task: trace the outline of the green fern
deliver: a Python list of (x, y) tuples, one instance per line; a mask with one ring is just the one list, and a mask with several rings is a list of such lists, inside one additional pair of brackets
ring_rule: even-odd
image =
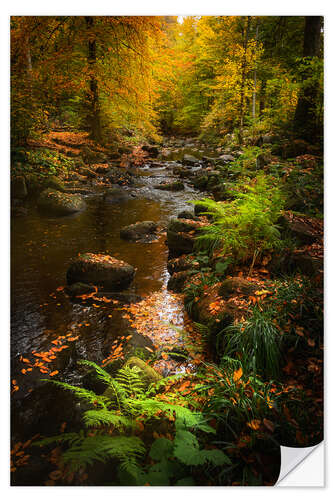
[(83, 420), (86, 427), (99, 427), (105, 425), (111, 425), (118, 429), (124, 429), (133, 427), (133, 420), (122, 415), (117, 414), (108, 410), (102, 409), (100, 410), (89, 410), (84, 413)]
[(142, 371), (139, 367), (133, 366), (134, 367), (125, 366), (118, 371), (116, 378), (116, 380), (121, 388), (122, 388), (127, 397), (135, 397), (143, 395), (144, 391), (144, 385), (142, 381)]

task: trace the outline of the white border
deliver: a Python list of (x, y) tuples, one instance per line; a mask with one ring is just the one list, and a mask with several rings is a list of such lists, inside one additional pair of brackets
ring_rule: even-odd
[[(1, 19), (0, 31), (1, 41), (1, 119), (3, 123), (0, 132), (2, 162), (0, 167), (1, 183), (2, 244), (1, 249), (2, 276), (1, 291), (1, 316), (3, 329), (0, 334), (1, 370), (1, 394), (2, 398), (1, 427), (2, 439), (1, 444), (0, 488), (7, 497), (42, 497), (57, 498), (61, 493), (73, 497), (88, 498), (92, 495), (123, 497), (127, 495), (141, 498), (167, 498), (188, 495), (199, 498), (207, 494), (210, 498), (226, 495), (246, 495), (247, 499), (265, 495), (294, 494), (294, 492), (275, 488), (248, 488), (244, 487), (220, 488), (207, 488), (197, 487), (189, 489), (171, 488), (108, 488), (98, 487), (95, 494), (95, 488), (60, 488), (50, 488), (24, 487), (8, 488), (9, 477), (8, 473), (9, 399), (8, 383), (9, 365), (9, 209), (9, 84), (9, 15), (98, 15), (190, 15), (325, 15), (325, 28), (326, 46), (325, 61), (326, 65), (325, 98), (326, 117), (325, 122), (325, 130), (326, 140), (325, 144), (326, 176), (325, 180), (326, 202), (326, 251), (329, 245), (333, 207), (332, 196), (326, 196), (332, 185), (332, 175), (333, 164), (327, 165), (332, 158), (332, 137), (329, 125), (330, 109), (330, 94), (333, 88), (328, 79), (331, 68), (329, 61), (330, 17), (331, 0), (291, 0), (281, 0), (273, 2), (253, 0), (223, 1), (173, 0), (162, 2), (139, 0), (116, 2), (108, 0), (95, 0), (90, 4), (79, 0), (50, 2), (27, 0), (13, 0), (9, 2), (2, 2), (0, 7)], [(326, 494), (332, 485), (328, 484), (327, 488), (315, 491), (311, 488), (300, 488), (300, 493), (305, 497)], [(326, 252), (326, 306), (328, 302), (327, 296), (333, 277), (328, 256)], [(326, 316), (326, 349), (329, 342), (329, 326), (332, 322), (328, 312)], [(328, 417), (330, 402), (326, 401), (326, 424), (330, 421)], [(325, 430), (326, 440), (330, 430), (326, 426)], [(329, 363), (325, 362), (326, 372), (329, 372)], [(329, 469), (332, 463), (330, 459), (325, 470)], [(328, 374), (325, 378), (327, 388)], [(326, 477), (329, 484), (331, 478)]]

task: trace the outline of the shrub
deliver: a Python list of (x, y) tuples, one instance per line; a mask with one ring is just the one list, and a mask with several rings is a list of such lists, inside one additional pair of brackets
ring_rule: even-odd
[(193, 204), (203, 203), (208, 207), (207, 214), (213, 217), (213, 223), (202, 228), (197, 240), (197, 247), (202, 248), (207, 248), (211, 251), (220, 247), (224, 256), (232, 254), (235, 259), (245, 262), (252, 256), (250, 271), (251, 272), (258, 256), (265, 251), (271, 250), (281, 245), (280, 235), (276, 222), (283, 207), (283, 197), (279, 188), (271, 177), (259, 174), (256, 179), (242, 186), (238, 186), (237, 198), (229, 202), (216, 202), (210, 199), (205, 199)]

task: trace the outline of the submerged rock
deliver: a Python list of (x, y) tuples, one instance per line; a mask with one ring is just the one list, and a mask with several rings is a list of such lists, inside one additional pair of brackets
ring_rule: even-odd
[(157, 223), (150, 221), (142, 221), (144, 222), (139, 222), (123, 227), (120, 231), (120, 236), (124, 239), (132, 241), (150, 241), (156, 237)]
[(47, 189), (42, 192), (37, 202), (37, 205), (40, 210), (48, 214), (57, 215), (68, 215), (85, 209), (86, 205), (84, 201), (80, 195), (72, 194), (68, 194), (57, 191), (51, 189)]
[(70, 285), (79, 282), (83, 283), (103, 286), (105, 289), (113, 291), (120, 290), (127, 288), (133, 280), (135, 273), (134, 267), (127, 263), (117, 259), (109, 255), (86, 253), (81, 255), (72, 262), (67, 272), (67, 283)]

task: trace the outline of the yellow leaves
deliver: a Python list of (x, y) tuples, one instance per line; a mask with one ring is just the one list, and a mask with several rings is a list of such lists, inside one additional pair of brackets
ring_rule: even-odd
[(242, 377), (243, 373), (242, 367), (239, 368), (239, 369), (234, 372), (233, 377), (234, 382), (237, 382)]

